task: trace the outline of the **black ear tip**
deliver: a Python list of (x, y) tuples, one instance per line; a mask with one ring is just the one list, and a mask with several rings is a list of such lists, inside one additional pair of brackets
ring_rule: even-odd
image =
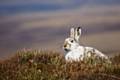
[(83, 27), (79, 26), (78, 29), (81, 29)]
[(83, 28), (80, 26), (77, 28), (77, 32), (78, 31)]

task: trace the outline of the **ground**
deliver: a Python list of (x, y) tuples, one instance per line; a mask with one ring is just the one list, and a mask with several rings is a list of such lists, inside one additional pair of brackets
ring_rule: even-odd
[(91, 58), (84, 60), (86, 61), (72, 62), (66, 62), (63, 55), (57, 52), (49, 51), (28, 50), (27, 50), (21, 50), (23, 51), (18, 51), (14, 56), (2, 61), (0, 61), (0, 80), (120, 80), (120, 55), (113, 56), (111, 59), (110, 57), (110, 59), (112, 63), (109, 63), (104, 60), (99, 59), (95, 59)]

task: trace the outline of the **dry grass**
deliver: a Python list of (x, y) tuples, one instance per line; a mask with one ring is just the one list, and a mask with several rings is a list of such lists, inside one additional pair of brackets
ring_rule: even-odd
[(56, 52), (46, 51), (28, 50), (23, 50), (25, 51), (20, 51), (12, 57), (6, 60), (2, 61), (0, 61), (0, 80), (120, 80), (120, 55), (116, 56), (112, 58), (111, 59), (112, 63), (110, 64), (104, 61), (105, 60), (98, 59), (96, 60), (92, 58), (90, 58), (84, 61), (80, 62), (72, 62), (72, 63), (64, 61), (64, 56), (61, 54)]

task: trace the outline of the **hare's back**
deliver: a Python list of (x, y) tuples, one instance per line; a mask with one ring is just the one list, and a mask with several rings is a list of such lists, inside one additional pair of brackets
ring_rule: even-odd
[(97, 56), (101, 57), (108, 58), (107, 56), (98, 50), (94, 48), (90, 47), (85, 47), (85, 52), (86, 54), (91, 53), (93, 53)]

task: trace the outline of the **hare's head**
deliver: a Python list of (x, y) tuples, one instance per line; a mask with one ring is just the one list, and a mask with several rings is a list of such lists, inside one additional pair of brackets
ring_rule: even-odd
[(70, 37), (65, 39), (64, 45), (63, 48), (65, 51), (70, 51), (78, 47), (79, 45), (79, 40), (81, 33), (81, 27), (76, 27), (78, 28), (71, 28), (70, 31)]

